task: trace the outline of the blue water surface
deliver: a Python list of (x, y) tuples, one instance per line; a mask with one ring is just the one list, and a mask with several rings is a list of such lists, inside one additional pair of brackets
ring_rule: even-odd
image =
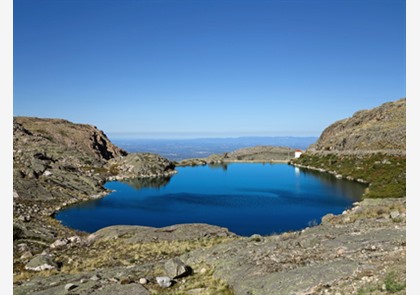
[(328, 174), (304, 170), (284, 164), (233, 163), (228, 165), (189, 167), (177, 167), (178, 173), (170, 178), (140, 179), (123, 182), (114, 181), (106, 183), (105, 187), (115, 191), (104, 198), (75, 205), (59, 212), (55, 217), (65, 225), (82, 231), (93, 232), (109, 225), (138, 225), (160, 227), (184, 223), (204, 223), (226, 227), (236, 234), (248, 236), (255, 233), (265, 235), (300, 229), (319, 223), (322, 216), (328, 213), (338, 214), (360, 199), (366, 186), (346, 180), (340, 180)]

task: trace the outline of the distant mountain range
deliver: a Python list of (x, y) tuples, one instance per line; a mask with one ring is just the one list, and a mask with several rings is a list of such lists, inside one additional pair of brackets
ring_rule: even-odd
[(125, 139), (111, 138), (112, 142), (119, 147), (131, 153), (138, 152), (147, 152), (156, 153), (171, 160), (179, 161), (183, 159), (208, 157), (209, 155), (230, 152), (241, 148), (257, 146), (278, 146), (289, 147), (295, 149), (307, 149), (310, 145), (315, 143), (318, 137), (296, 137), (288, 136), (286, 137), (247, 137), (225, 138), (208, 138), (186, 139)]

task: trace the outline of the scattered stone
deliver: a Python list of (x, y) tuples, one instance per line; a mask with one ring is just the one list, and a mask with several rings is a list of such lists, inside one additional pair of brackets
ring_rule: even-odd
[(338, 256), (342, 256), (345, 252), (345, 248), (341, 247), (337, 249), (337, 254)]
[(24, 222), (29, 222), (31, 219), (32, 218), (28, 215), (21, 215), (17, 218), (20, 220)]
[(188, 276), (192, 271), (191, 267), (188, 266), (178, 258), (173, 258), (165, 262), (164, 268), (168, 276), (169, 276), (174, 279), (179, 277)]
[(43, 175), (48, 177), (49, 176), (53, 174), (53, 173), (47, 170), (45, 171), (44, 171)]
[(393, 219), (395, 219), (399, 217), (400, 215), (400, 214), (398, 210), (394, 210), (390, 212), (390, 217)]
[(168, 287), (172, 286), (173, 280), (172, 282), (171, 278), (164, 276), (166, 277), (156, 277), (156, 281), (160, 287), (166, 288), (170, 288)]
[(24, 243), (19, 244), (16, 246), (18, 246), (18, 250), (21, 252), (28, 251), (29, 249), (28, 245)]
[(36, 256), (25, 265), (25, 269), (27, 270), (38, 271), (48, 270), (55, 269), (57, 268), (57, 264), (52, 260), (50, 256), (41, 254)]
[(64, 287), (67, 292), (68, 292), (78, 287), (78, 285), (71, 283), (69, 283), (64, 286), (66, 287)]
[(134, 282), (134, 280), (130, 277), (124, 277), (120, 279), (120, 284), (124, 285), (129, 284)]
[(24, 259), (28, 259), (34, 256), (33, 255), (31, 252), (32, 251), (26, 251), (24, 252), (23, 253), (20, 258), (21, 259), (26, 260)]
[(69, 243), (79, 243), (81, 242), (81, 238), (78, 236), (73, 236), (67, 239), (71, 242)]
[(325, 224), (331, 224), (332, 219), (334, 218), (334, 214), (329, 213), (322, 217), (321, 222), (321, 224), (327, 225)]
[(65, 246), (69, 243), (69, 240), (67, 239), (59, 239), (57, 240), (50, 245), (50, 248), (54, 249), (61, 248)]
[(143, 285), (148, 283), (148, 280), (145, 278), (140, 278), (139, 283)]
[(94, 281), (98, 281), (102, 278), (97, 274), (96, 274), (90, 278), (90, 280)]
[(249, 239), (250, 239), (250, 241), (258, 242), (262, 242), (264, 239), (261, 235), (257, 234), (252, 234), (254, 235), (251, 235)]
[(207, 269), (203, 267), (200, 271), (200, 274), (205, 274), (207, 271)]
[(114, 283), (118, 283), (119, 281), (119, 279), (115, 277), (110, 277), (112, 278), (108, 278), (109, 281)]

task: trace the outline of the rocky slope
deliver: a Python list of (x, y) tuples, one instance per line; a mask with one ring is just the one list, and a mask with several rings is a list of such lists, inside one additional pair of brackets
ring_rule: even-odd
[(344, 178), (370, 184), (364, 196), (372, 198), (405, 197), (406, 181), (406, 99), (401, 99), (396, 101), (386, 103), (370, 110), (360, 111), (356, 113), (351, 117), (334, 123), (325, 129), (321, 136), (314, 145), (310, 146), (306, 152), (298, 159), (293, 159), (289, 162), (299, 167), (318, 170), (330, 173), (339, 178)]
[[(14, 185), (13, 206), (13, 232), (16, 251), (19, 244), (24, 244), (26, 259), (32, 255), (41, 251), (58, 237), (74, 235), (74, 231), (62, 226), (52, 218), (53, 214), (61, 208), (78, 202), (101, 197), (109, 192), (101, 186), (106, 180), (112, 177), (137, 177), (169, 175), (174, 173), (173, 163), (157, 155), (149, 154), (129, 154), (112, 144), (103, 132), (92, 126), (84, 124), (75, 124), (65, 120), (57, 119), (47, 119), (24, 117), (14, 117), (13, 155), (14, 159), (13, 176)], [(19, 257), (15, 257), (16, 263), (20, 264)]]
[(338, 121), (326, 128), (321, 135), (315, 144), (311, 146), (308, 150), (325, 151), (367, 151), (390, 150), (401, 150), (405, 151), (406, 145), (406, 99), (404, 98), (393, 102), (389, 102), (370, 110), (364, 110), (356, 112), (352, 117)]
[[(216, 294), (262, 294), (405, 294), (405, 267), (406, 233), (405, 199), (374, 200), (370, 199), (355, 204), (354, 208), (336, 216), (331, 214), (324, 217), (321, 225), (299, 231), (270, 236), (237, 237), (225, 229), (201, 224), (176, 226), (158, 229), (132, 226), (115, 226), (103, 229), (76, 243), (66, 243), (51, 249), (42, 256), (55, 268), (38, 275), (28, 271), (18, 278), (13, 294), (81, 294), (131, 294)], [(160, 285), (159, 278), (167, 278), (170, 285)]]

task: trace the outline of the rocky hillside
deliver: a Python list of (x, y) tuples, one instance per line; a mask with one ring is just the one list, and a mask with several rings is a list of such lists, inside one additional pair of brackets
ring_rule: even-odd
[(94, 126), (83, 124), (75, 124), (65, 120), (57, 119), (46, 119), (26, 117), (14, 117), (13, 128), (13, 151), (14, 163), (13, 170), (14, 202), (13, 213), (14, 239), (16, 245), (20, 243), (25, 244), (32, 254), (40, 250), (58, 236), (67, 235), (74, 232), (62, 226), (52, 217), (56, 211), (63, 207), (79, 202), (101, 197), (109, 193), (102, 185), (107, 179), (119, 177), (124, 178), (132, 178), (156, 176), (167, 176), (175, 172), (173, 163), (157, 155), (149, 154), (133, 154), (127, 155), (125, 151), (112, 144), (103, 132)]
[(334, 123), (325, 129), (318, 141), (313, 145), (298, 159), (292, 159), (291, 164), (304, 168), (314, 169), (332, 174), (339, 178), (344, 178), (370, 184), (364, 195), (365, 198), (400, 198), (406, 196), (406, 155), (405, 151), (406, 143), (406, 99), (401, 99), (393, 102), (389, 102), (370, 110), (357, 112), (352, 117)]
[(309, 148), (309, 150), (324, 151), (366, 151), (389, 150), (405, 150), (406, 146), (406, 98), (391, 102), (389, 102), (370, 110), (364, 110), (356, 112), (352, 117), (338, 121), (334, 123), (324, 130), (317, 142)]
[(112, 144), (104, 133), (93, 126), (85, 124), (75, 124), (62, 119), (48, 119), (28, 117), (14, 117), (14, 149), (23, 151), (23, 147), (28, 154), (31, 149), (37, 152), (51, 153), (48, 156), (59, 158), (69, 158), (67, 153), (71, 153), (72, 158), (83, 161), (87, 161), (102, 162), (116, 157), (128, 155), (125, 151)]

